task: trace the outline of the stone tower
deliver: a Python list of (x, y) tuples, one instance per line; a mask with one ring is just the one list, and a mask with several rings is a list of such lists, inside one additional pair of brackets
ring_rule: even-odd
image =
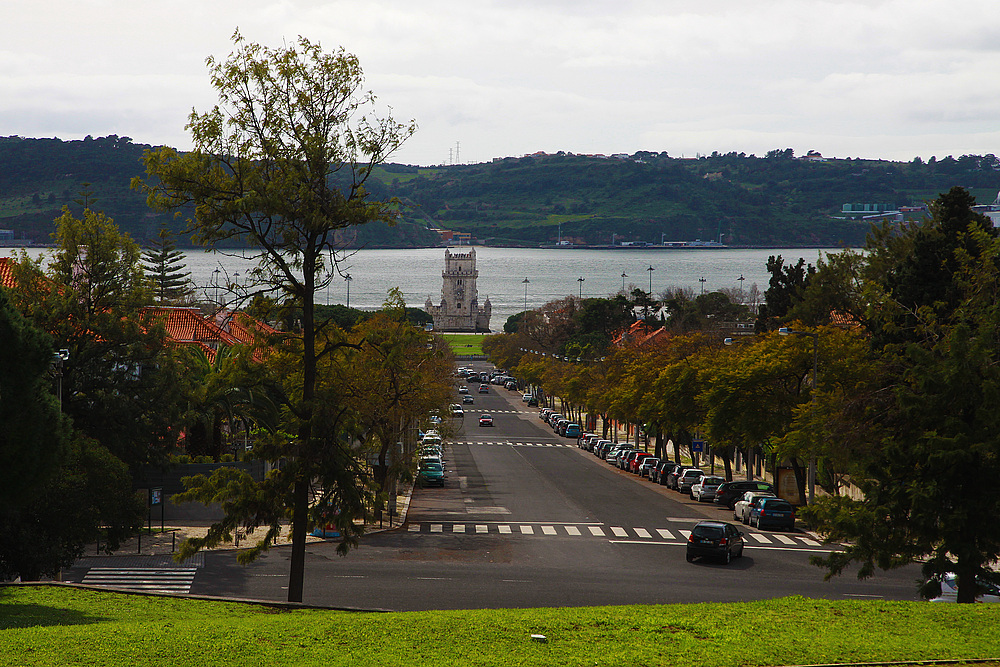
[(440, 306), (435, 306), (428, 297), (424, 307), (433, 319), (434, 329), (440, 331), (467, 332), (488, 332), (492, 306), (488, 297), (481, 308), (478, 303), (476, 257), (475, 249), (471, 249), (468, 253), (452, 253), (446, 248), (445, 255), (445, 266), (443, 274), (442, 300)]

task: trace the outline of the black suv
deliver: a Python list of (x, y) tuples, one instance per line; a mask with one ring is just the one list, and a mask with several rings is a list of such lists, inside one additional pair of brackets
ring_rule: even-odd
[(764, 481), (755, 480), (751, 481), (747, 480), (727, 482), (717, 488), (714, 504), (724, 505), (731, 510), (735, 508), (735, 503), (740, 500), (747, 491), (758, 491), (774, 493), (774, 488), (772, 484)]

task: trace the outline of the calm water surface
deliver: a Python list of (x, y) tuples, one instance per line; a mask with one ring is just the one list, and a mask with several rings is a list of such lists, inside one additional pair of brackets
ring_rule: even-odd
[[(687, 287), (699, 292), (728, 288), (750, 290), (754, 284), (763, 292), (769, 281), (765, 263), (770, 255), (781, 255), (790, 264), (801, 258), (814, 265), (820, 255), (837, 250), (795, 249), (548, 250), (477, 247), (478, 288), (480, 304), (488, 297), (494, 309), (490, 328), (500, 329), (509, 316), (523, 310), (525, 303), (532, 309), (552, 300), (582, 293), (584, 297), (606, 297), (621, 291), (623, 284), (628, 291), (634, 286), (648, 291), (651, 281), (654, 295), (674, 287)], [(422, 307), (427, 298), (440, 303), (445, 249), (361, 250), (339, 261), (340, 274), (350, 274), (350, 306), (360, 308), (380, 307), (389, 289), (398, 286), (410, 306)], [(195, 284), (210, 297), (227, 298), (225, 285), (237, 282), (244, 285), (255, 260), (198, 251), (186, 252), (187, 267)], [(329, 287), (317, 296), (320, 303), (347, 304), (348, 282), (338, 274)], [(466, 253), (468, 248), (452, 249)]]

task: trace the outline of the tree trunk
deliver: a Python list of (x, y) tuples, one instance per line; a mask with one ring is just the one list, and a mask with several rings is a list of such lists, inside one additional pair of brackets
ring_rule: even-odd
[[(795, 477), (797, 490), (799, 495), (799, 503), (805, 505), (807, 500), (806, 491), (806, 470), (801, 465), (796, 457), (791, 457), (791, 462)], [(777, 469), (775, 469), (775, 483), (777, 483)]]

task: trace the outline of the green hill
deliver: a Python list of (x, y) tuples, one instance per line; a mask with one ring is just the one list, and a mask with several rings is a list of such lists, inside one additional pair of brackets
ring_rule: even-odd
[[(688, 159), (647, 152), (610, 158), (564, 154), (509, 158), (489, 163), (428, 168), (388, 163), (376, 169), (368, 187), (377, 198), (398, 197), (401, 202), (401, 222), (392, 228), (379, 224), (356, 229), (355, 247), (412, 247), (437, 245), (439, 238), (430, 228), (467, 232), (489, 244), (534, 246), (554, 243), (559, 239), (588, 244), (706, 240), (722, 239), (726, 244), (770, 247), (786, 245), (860, 245), (869, 227), (868, 221), (846, 219), (841, 209), (847, 203), (917, 206), (958, 184), (969, 189), (981, 204), (993, 201), (1000, 186), (999, 164), (993, 155), (894, 162), (880, 160), (796, 158), (790, 150), (775, 150), (762, 157), (732, 153)], [(154, 236), (162, 219), (179, 231), (181, 222), (148, 209), (142, 196), (128, 187), (132, 177), (143, 175), (140, 157), (149, 147), (115, 135), (77, 141), (0, 137), (0, 227), (40, 243), (47, 242), (62, 205), (74, 207), (83, 183), (88, 183), (97, 205), (139, 242)]]

